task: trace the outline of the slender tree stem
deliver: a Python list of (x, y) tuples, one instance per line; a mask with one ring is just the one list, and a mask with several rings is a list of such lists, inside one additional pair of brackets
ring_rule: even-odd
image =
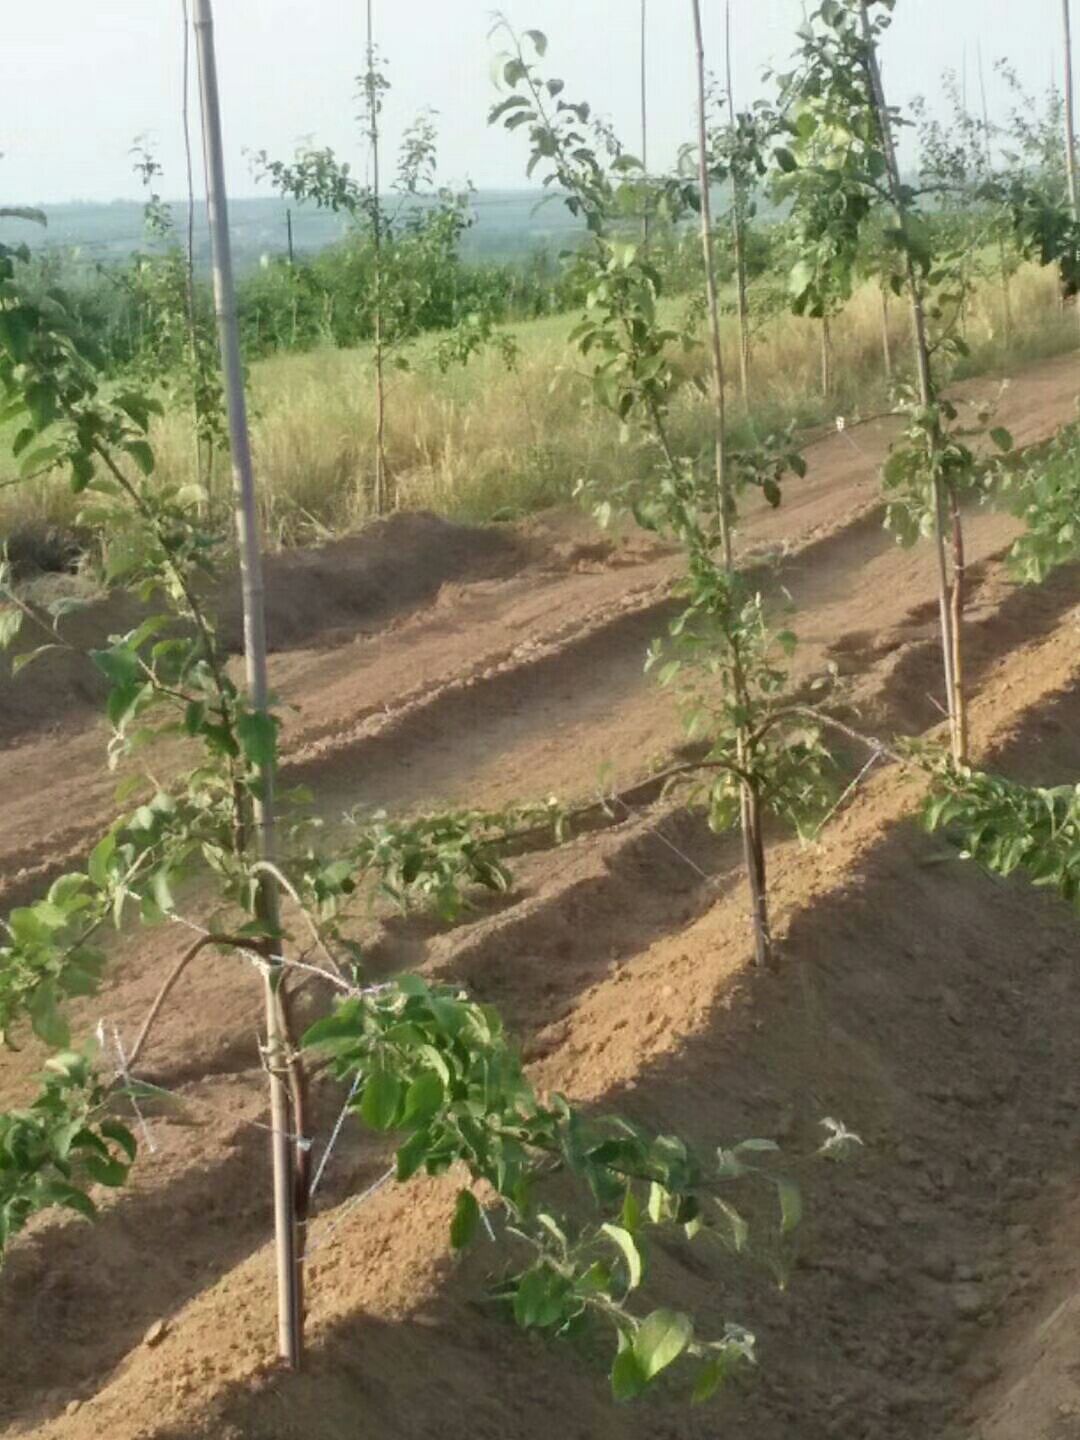
[(216, 936), (208, 935), (200, 938), (184, 953), (159, 990), (145, 1018), (131, 1051), (127, 1057), (127, 1067), (129, 1071), (134, 1069), (147, 1043), (149, 1036), (164, 1005), (191, 962), (207, 947), (218, 942)]
[[(724, 566), (729, 577), (735, 572), (731, 531), (731, 498), (726, 451), (726, 416), (725, 377), (714, 261), (708, 151), (707, 105), (704, 40), (700, 0), (691, 0), (695, 34), (698, 101), (698, 135), (701, 230), (709, 322), (714, 410), (716, 503)], [(740, 816), (746, 869), (751, 898), (751, 916), (757, 964), (771, 964), (772, 954), (760, 806), (760, 798), (754, 785), (744, 781), (741, 787)], [(740, 708), (748, 709), (748, 690), (738, 646), (733, 644), (733, 685)], [(737, 764), (743, 772), (749, 771), (746, 727), (740, 727), (737, 737)]]
[[(945, 544), (946, 522), (946, 500), (943, 483), (937, 472), (937, 461), (943, 442), (939, 420), (934, 420), (930, 437), (936, 550), (939, 582), (939, 606), (947, 706), (952, 730), (954, 758), (961, 764), (966, 760), (960, 741), (966, 727), (961, 713), (962, 702), (956, 686), (956, 662), (962, 637), (954, 633), (955, 602), (951, 594)], [(898, 227), (905, 235), (909, 229), (909, 216), (869, 13), (869, 0), (861, 0), (861, 16), (868, 80), (887, 166), (889, 186)], [(905, 275), (910, 301), (920, 403), (931, 412), (937, 403), (931, 364), (931, 355), (922, 290), (910, 248), (904, 246)]]
[[(268, 713), (268, 683), (263, 581), (254, 479), (236, 308), (211, 0), (195, 0), (195, 24), (200, 74), (208, 202), (213, 254), (214, 290), (230, 433), (243, 603), (246, 670), (250, 704), (256, 713)], [(294, 1369), (301, 1361), (303, 1315), (296, 1227), (296, 1170), (291, 1136), (295, 1133), (286, 1073), (289, 1064), (282, 1015), (282, 966), (268, 962), (265, 983), (267, 1042), (266, 1063), (270, 1092), (276, 1254), (278, 1275), (278, 1355)], [(258, 857), (273, 864), (275, 856), (273, 770), (267, 765), (258, 773), (255, 823)], [(261, 875), (258, 890), (258, 914), (271, 936), (280, 932), (279, 891), (273, 875)]]

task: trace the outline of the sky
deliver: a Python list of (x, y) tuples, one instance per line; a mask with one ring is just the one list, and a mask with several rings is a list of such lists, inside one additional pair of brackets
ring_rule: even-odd
[[(175, 198), (183, 189), (181, 130), (182, 0), (36, 0), (30, 4), (5, 4), (0, 78), (0, 203), (44, 203), (138, 197), (129, 154), (134, 137), (146, 133), (165, 171), (163, 192)], [(215, 0), (216, 26), (230, 188), (235, 195), (258, 194), (247, 155), (259, 149), (285, 159), (306, 139), (329, 145), (363, 169), (363, 143), (356, 124), (355, 77), (364, 64), (363, 0)], [(439, 112), (441, 180), (456, 184), (468, 179), (481, 188), (523, 186), (526, 140), (486, 130), (485, 113), (494, 95), (489, 34), (494, 0), (374, 0), (378, 40), (393, 87), (386, 104), (387, 144), (393, 150), (404, 125), (425, 105)], [(981, 47), (992, 112), (1003, 106), (991, 61), (1006, 55), (1032, 90), (1043, 91), (1062, 60), (1060, 0), (900, 0), (884, 55), (886, 84), (898, 102), (922, 93), (935, 103), (945, 67), (965, 68), (974, 104)], [(547, 73), (565, 78), (568, 98), (585, 98), (613, 121), (629, 148), (638, 149), (639, 0), (503, 0), (503, 9), (516, 26), (542, 28), (550, 38)], [(694, 123), (690, 0), (647, 0), (650, 162), (669, 164)], [(736, 85), (740, 104), (760, 93), (762, 68), (786, 61), (804, 0), (732, 0)], [(724, 63), (722, 0), (704, 0), (709, 61), (719, 71)]]

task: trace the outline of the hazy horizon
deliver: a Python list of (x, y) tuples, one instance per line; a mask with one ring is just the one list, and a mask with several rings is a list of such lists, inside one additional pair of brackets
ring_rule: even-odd
[[(146, 133), (164, 170), (161, 193), (178, 200), (185, 192), (181, 122), (181, 0), (101, 0), (91, 21), (81, 0), (48, 0), (5, 16), (5, 47), (0, 59), (0, 193), (9, 204), (107, 203), (140, 198), (129, 155), (134, 137)], [(363, 170), (364, 146), (356, 117), (355, 80), (364, 56), (363, 5), (322, 0), (218, 0), (215, 9), (230, 188), (235, 198), (267, 196), (269, 187), (256, 185), (245, 152), (264, 149), (286, 159), (301, 141), (328, 144)], [(386, 144), (391, 157), (404, 127), (424, 105), (439, 111), (440, 179), (452, 184), (469, 180), (483, 190), (528, 191), (523, 140), (486, 129), (486, 111), (495, 93), (491, 77), (491, 5), (473, 0), (420, 0), (389, 6), (377, 2), (377, 37), (393, 87), (386, 101)], [(945, 68), (964, 72), (976, 104), (980, 50), (991, 112), (1003, 114), (1003, 92), (993, 72), (993, 60), (1006, 55), (1028, 88), (1041, 94), (1062, 69), (1059, 0), (948, 0), (900, 0), (884, 58), (891, 95), (902, 104), (921, 92), (937, 105)], [(566, 79), (568, 95), (587, 99), (612, 121), (630, 149), (640, 146), (638, 79), (640, 52), (638, 0), (591, 0), (587, 14), (575, 0), (505, 0), (503, 8), (515, 26), (543, 28), (552, 42), (545, 69)], [(647, 0), (650, 158), (656, 169), (669, 165), (694, 123), (690, 5)], [(803, 13), (802, 0), (733, 0), (734, 66), (740, 104), (760, 94), (764, 67), (785, 62)], [(710, 68), (724, 66), (723, 5), (705, 0)], [(194, 84), (191, 97), (196, 170), (201, 168)]]

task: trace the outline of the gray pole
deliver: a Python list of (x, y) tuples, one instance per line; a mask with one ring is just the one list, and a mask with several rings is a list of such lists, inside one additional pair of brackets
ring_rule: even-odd
[[(243, 603), (245, 661), (249, 698), (253, 710), (266, 712), (268, 704), (264, 594), (257, 513), (232, 264), (211, 0), (195, 0), (194, 11), (201, 93), (208, 206), (212, 248), (214, 289), (229, 426)], [(295, 1172), (280, 995), (281, 965), (267, 965), (265, 988), (267, 1036), (266, 1064), (270, 1082), (275, 1240), (277, 1264), (279, 1356), (295, 1369), (300, 1363), (302, 1324), (296, 1219)], [(273, 771), (266, 769), (260, 775), (255, 814), (258, 858), (274, 863)], [(279, 896), (276, 881), (264, 871), (260, 880), (259, 917), (275, 935), (279, 929)]]
[(1072, 46), (1070, 0), (1062, 0), (1064, 31), (1065, 61), (1065, 128), (1066, 160), (1071, 208), (1074, 220), (1080, 222), (1080, 187), (1078, 183), (1077, 168)]

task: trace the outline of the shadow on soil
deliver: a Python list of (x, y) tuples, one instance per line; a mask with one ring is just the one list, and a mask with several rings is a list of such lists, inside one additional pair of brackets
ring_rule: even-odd
[[(705, 1147), (758, 1133), (780, 1137), (805, 1191), (806, 1213), (790, 1288), (781, 1293), (766, 1275), (701, 1249), (687, 1262), (657, 1253), (646, 1297), (686, 1306), (707, 1336), (735, 1318), (757, 1331), (763, 1364), (705, 1410), (690, 1409), (669, 1390), (630, 1410), (610, 1406), (598, 1359), (535, 1344), (482, 1314), (475, 1301), (493, 1261), (483, 1246), (446, 1279), (423, 1309), (394, 1324), (357, 1314), (321, 1335), (306, 1375), (228, 1391), (201, 1428), (157, 1430), (155, 1440), (184, 1440), (194, 1432), (234, 1440), (328, 1440), (365, 1434), (447, 1440), (548, 1440), (552, 1432), (576, 1440), (713, 1440), (719, 1430), (760, 1440), (927, 1440), (965, 1434), (973, 1395), (995, 1374), (992, 1335), (1004, 1312), (1022, 1312), (1034, 1283), (1009, 1265), (1017, 1231), (1060, 1184), (1075, 1185), (1080, 1115), (1076, 918), (1066, 907), (1022, 885), (1001, 884), (942, 856), (942, 846), (907, 821), (893, 827), (844, 886), (793, 918), (783, 942), (783, 974), (742, 974), (706, 1029), (638, 1074), (631, 1090), (606, 1094), (603, 1103), (650, 1125), (675, 1129)], [(1033, 722), (1043, 778), (1075, 773), (1080, 765), (1080, 694), (1045, 707)], [(844, 1167), (810, 1159), (825, 1115), (837, 1115), (864, 1137), (866, 1150)], [(1024, 731), (996, 761), (1004, 769), (1031, 758), (1032, 735)]]

